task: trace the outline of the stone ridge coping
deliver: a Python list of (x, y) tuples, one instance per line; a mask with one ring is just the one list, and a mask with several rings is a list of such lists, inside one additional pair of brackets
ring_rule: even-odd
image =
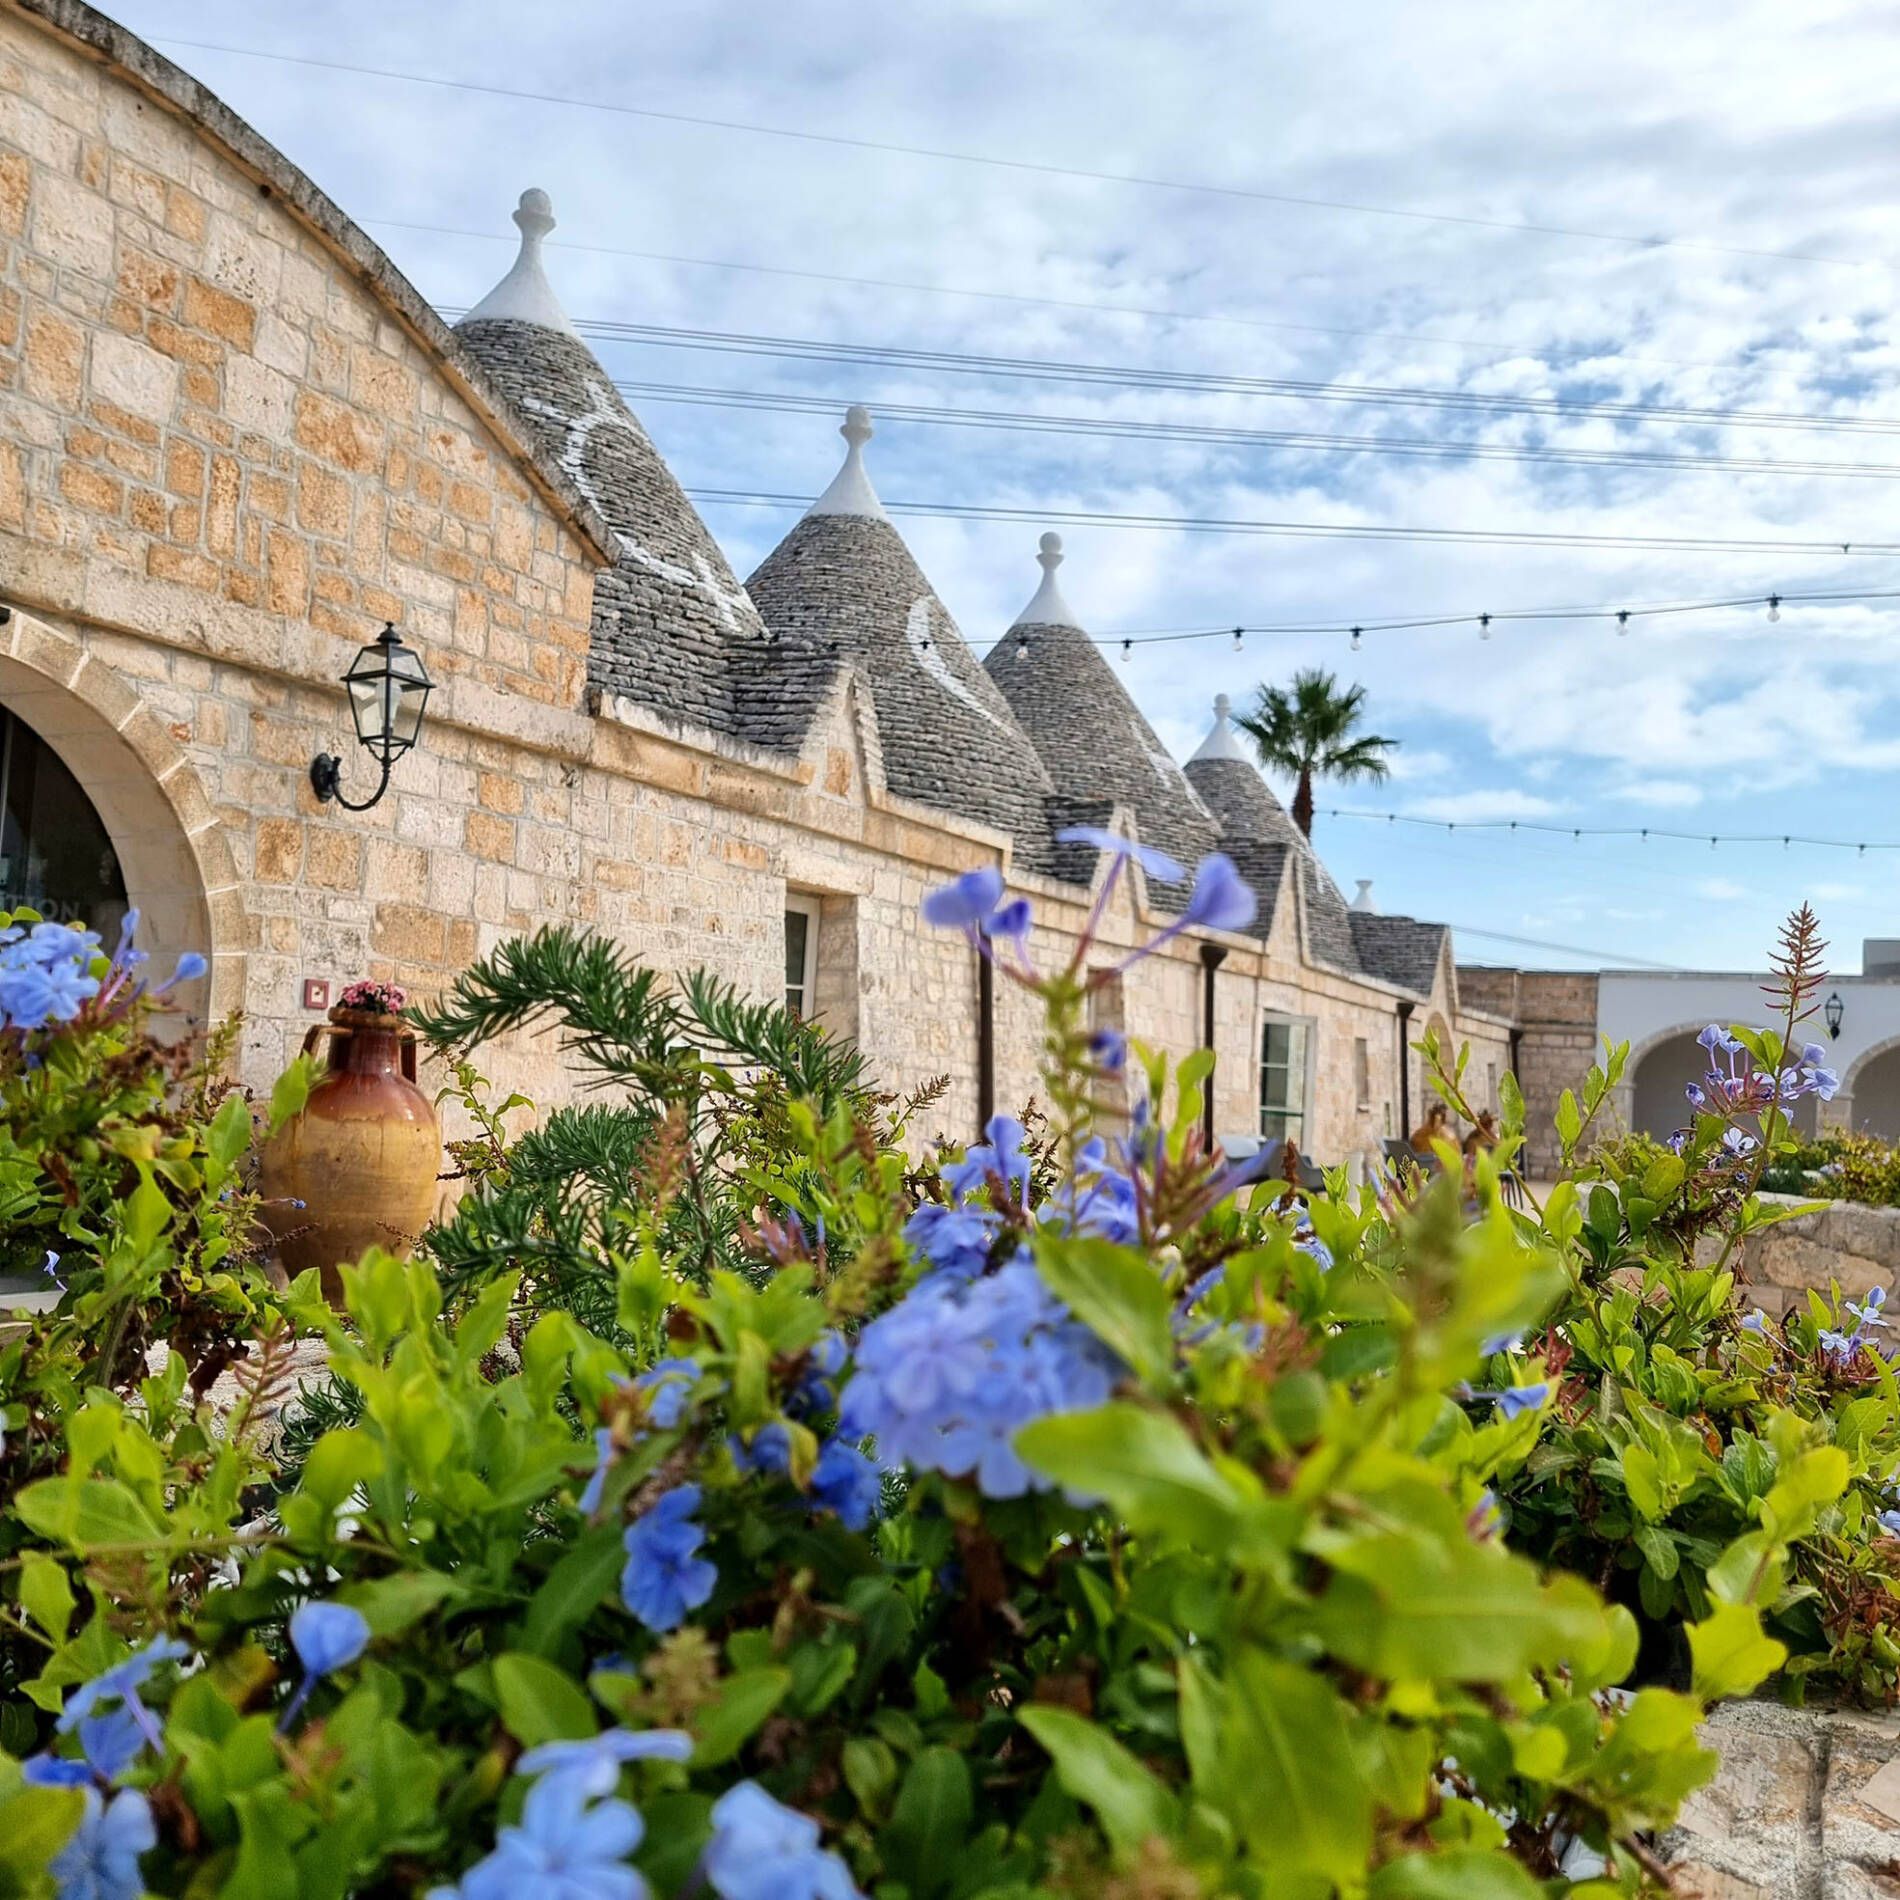
[(19, 16), (67, 40), (78, 52), (116, 69), (140, 91), (190, 123), (318, 236), (328, 249), (346, 263), (439, 363), (453, 387), (499, 435), (543, 494), (604, 567), (615, 563), (615, 538), (607, 521), (556, 463), (542, 454), (512, 403), (459, 345), (449, 328), (378, 246), (313, 182), (217, 96), (146, 43), (81, 0), (4, 0)]

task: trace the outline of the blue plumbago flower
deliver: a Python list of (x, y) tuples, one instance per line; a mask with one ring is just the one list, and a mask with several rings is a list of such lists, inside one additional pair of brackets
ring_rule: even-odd
[(1027, 1129), (1012, 1117), (1000, 1114), (992, 1116), (985, 1129), (985, 1142), (970, 1145), (960, 1161), (940, 1169), (941, 1175), (961, 1200), (998, 1179), (1003, 1182), (1006, 1194), (1016, 1199), (1027, 1198), (1032, 1165), (1024, 1149)]
[(791, 1436), (787, 1425), (774, 1419), (755, 1430), (749, 1442), (734, 1433), (728, 1436), (728, 1448), (736, 1466), (743, 1472), (782, 1475), (790, 1471), (792, 1448)]
[(1739, 1040), (1718, 1024), (1711, 1023), (1700, 1032), (1695, 1040), (1712, 1055), (1717, 1053), (1732, 1054), (1742, 1052), (1743, 1046)]
[(140, 1692), (155, 1670), (167, 1662), (183, 1660), (191, 1653), (185, 1644), (170, 1638), (157, 1638), (71, 1693), (55, 1725), (57, 1734), (71, 1734), (87, 1717), (110, 1712), (116, 1703), (132, 1716), (144, 1738), (155, 1748), (162, 1748), (162, 1738), (155, 1721), (141, 1699)]
[(1758, 1309), (1750, 1311), (1741, 1321), (1741, 1329), (1760, 1334), (1766, 1332), (1766, 1316)]
[(1334, 1265), (1334, 1258), (1330, 1250), (1309, 1225), (1303, 1223), (1295, 1232), (1293, 1244), (1296, 1249), (1307, 1254), (1317, 1262), (1323, 1271), (1329, 1269)]
[(1887, 1288), (1876, 1286), (1866, 1296), (1864, 1302), (1845, 1302), (1846, 1310), (1855, 1317), (1857, 1324), (1856, 1331), (1862, 1332), (1875, 1328), (1884, 1328), (1889, 1324), (1881, 1314), (1888, 1296)]
[(1106, 1239), (1120, 1245), (1136, 1245), (1141, 1239), (1141, 1198), (1131, 1171), (1113, 1166), (1106, 1143), (1093, 1136), (1077, 1151), (1072, 1177), (1057, 1188), (1038, 1210), (1039, 1221), (1064, 1233)]
[(1229, 931), (1241, 931), (1254, 921), (1258, 902), (1252, 890), (1244, 883), (1232, 859), (1221, 853), (1212, 853), (1199, 864), (1182, 924)]
[(1105, 828), (1082, 825), (1064, 828), (1056, 834), (1057, 842), (1087, 844), (1117, 861), (1131, 860), (1140, 864), (1147, 876), (1163, 882), (1179, 882), (1187, 875), (1182, 865), (1168, 854), (1144, 845)]
[(21, 1763), (22, 1779), (31, 1785), (52, 1786), (112, 1785), (133, 1764), (147, 1745), (147, 1737), (130, 1708), (121, 1707), (108, 1714), (83, 1718), (77, 1727), (83, 1758), (76, 1760), (43, 1753)]
[(45, 1254), (40, 1270), (50, 1279), (58, 1280), (58, 1269), (62, 1256), (56, 1251), (48, 1249)]
[(1900, 1537), (1900, 1509), (1888, 1508), (1879, 1513), (1876, 1520), (1882, 1530), (1890, 1536)]
[(921, 913), (925, 921), (937, 927), (961, 929), (967, 932), (981, 932), (989, 923), (1003, 901), (1004, 881), (1000, 869), (985, 865), (962, 874), (950, 884), (928, 893), (922, 901)]
[(612, 1430), (607, 1426), (595, 1427), (594, 1438), (596, 1457), (595, 1466), (577, 1503), (577, 1507), (584, 1516), (592, 1516), (600, 1507), (608, 1474), (615, 1460), (615, 1444)]
[(927, 1201), (918, 1207), (903, 1229), (903, 1238), (936, 1272), (969, 1279), (983, 1273), (988, 1267), (991, 1250), (1003, 1227), (1002, 1216), (986, 1209), (951, 1206)]
[(640, 1814), (624, 1800), (596, 1798), (593, 1782), (583, 1773), (545, 1773), (528, 1793), (519, 1823), (501, 1828), (494, 1851), (464, 1874), (457, 1888), (437, 1890), (429, 1900), (521, 1900), (524, 1895), (544, 1896), (546, 1900), (649, 1900), (650, 1886), (627, 1862), (644, 1838), (645, 1826)]
[(836, 1403), (836, 1382), (851, 1362), (849, 1349), (843, 1338), (835, 1329), (827, 1328), (810, 1344), (798, 1383), (786, 1398), (786, 1410), (794, 1416), (802, 1417), (828, 1410)]
[(172, 975), (155, 993), (161, 995), (180, 985), (198, 980), (205, 975), (209, 967), (208, 960), (200, 953), (194, 951), (182, 953)]
[(86, 1002), (99, 994), (100, 983), (89, 971), (99, 936), (63, 925), (42, 922), (22, 935), (12, 930), (0, 948), (0, 1026), (28, 1032), (74, 1019)]
[(76, 1832), (50, 1864), (59, 1900), (138, 1900), (145, 1890), (139, 1866), (140, 1857), (157, 1843), (156, 1829), (146, 1796), (135, 1790), (119, 1791), (108, 1804), (94, 1788), (85, 1791), (85, 1810)]
[(703, 1875), (721, 1900), (864, 1900), (841, 1859), (821, 1848), (819, 1825), (808, 1817), (777, 1802), (754, 1782), (744, 1781), (726, 1791), (712, 1809), (713, 1835), (701, 1863)]
[(1092, 1033), (1087, 1044), (1089, 1058), (1094, 1067), (1105, 1074), (1118, 1075), (1124, 1071), (1128, 1054), (1127, 1037), (1112, 1027), (1103, 1027)]
[(812, 1474), (811, 1493), (816, 1506), (835, 1514), (847, 1530), (864, 1531), (879, 1512), (883, 1486), (877, 1465), (860, 1450), (836, 1435), (823, 1445)]
[(1053, 1481), (1031, 1471), (1014, 1450), (1015, 1433), (1036, 1418), (1104, 1403), (1122, 1369), (1115, 1357), (1050, 1294), (1031, 1264), (1018, 1260), (985, 1277), (965, 1282), (940, 1274), (924, 1278), (903, 1301), (867, 1326), (857, 1342), (856, 1371), (840, 1406), (840, 1433), (850, 1439), (876, 1438), (880, 1458), (973, 1481), (986, 1496), (1002, 1498), (1051, 1487)]
[(1494, 1401), (1498, 1415), (1507, 1420), (1515, 1420), (1527, 1413), (1539, 1410), (1549, 1395), (1550, 1387), (1548, 1382), (1538, 1382), (1526, 1386), (1507, 1388), (1489, 1393), (1480, 1393), (1473, 1395), (1481, 1398), (1488, 1397)]
[(626, 1606), (641, 1623), (657, 1634), (677, 1628), (689, 1610), (702, 1606), (711, 1596), (718, 1577), (716, 1566), (696, 1554), (707, 1533), (692, 1517), (702, 1501), (699, 1486), (687, 1483), (665, 1493), (626, 1530), (624, 1541), (628, 1559), (622, 1573), (621, 1592)]
[(278, 1733), (286, 1732), (302, 1709), (318, 1680), (357, 1661), (364, 1652), (371, 1637), (370, 1625), (359, 1610), (338, 1603), (310, 1601), (300, 1605), (289, 1620), (288, 1631), (292, 1646), (306, 1673), (279, 1720)]
[(1521, 1333), (1499, 1334), (1482, 1343), (1480, 1349), (1482, 1355), (1488, 1357), (1501, 1353), (1513, 1353), (1522, 1349), (1523, 1337)]
[(624, 1764), (640, 1760), (657, 1760), (678, 1763), (690, 1761), (693, 1749), (692, 1737), (680, 1731), (612, 1729), (588, 1739), (550, 1742), (527, 1751), (517, 1760), (515, 1773), (527, 1775), (561, 1775), (575, 1778), (589, 1796), (613, 1792)]
[(1698, 1034), (1697, 1041), (1711, 1056), (1711, 1068), (1700, 1084), (1688, 1084), (1684, 1093), (1695, 1112), (1722, 1116), (1757, 1113), (1775, 1104), (1788, 1105), (1810, 1095), (1829, 1101), (1839, 1092), (1838, 1074), (1826, 1067), (1827, 1052), (1819, 1043), (1807, 1042), (1801, 1046), (1799, 1063), (1775, 1073), (1757, 1069), (1741, 1040), (1713, 1023)]
[(982, 927), (983, 934), (993, 939), (1005, 939), (1015, 941), (1019, 950), (1033, 927), (1033, 912), (1028, 898), (1018, 897), (1003, 903)]
[(646, 1395), (648, 1420), (659, 1430), (673, 1430), (679, 1425), (700, 1375), (699, 1364), (688, 1358), (668, 1357), (633, 1379), (634, 1388)]
[(1467, 1517), (1466, 1530), (1476, 1541), (1488, 1541), (1497, 1535), (1503, 1524), (1503, 1517), (1494, 1493), (1488, 1488), (1481, 1493), (1479, 1500)]

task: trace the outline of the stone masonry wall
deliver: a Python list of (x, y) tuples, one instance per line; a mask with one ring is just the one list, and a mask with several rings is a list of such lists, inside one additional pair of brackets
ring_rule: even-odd
[(1519, 1025), (1517, 1077), (1525, 1101), (1527, 1125), (1526, 1172), (1545, 1179), (1555, 1172), (1560, 1158), (1552, 1121), (1563, 1089), (1577, 1089), (1599, 1053), (1597, 1030), (1597, 979), (1593, 973), (1539, 972), (1461, 965), (1458, 976), (1460, 998), (1469, 1005), (1509, 1019)]

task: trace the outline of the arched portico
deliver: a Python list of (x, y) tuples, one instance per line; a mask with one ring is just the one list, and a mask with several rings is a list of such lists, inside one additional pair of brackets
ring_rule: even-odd
[(82, 641), (16, 610), (0, 630), (0, 703), (50, 749), (71, 773), (106, 829), (130, 903), (141, 912), (140, 941), (161, 977), (184, 951), (197, 950), (210, 958), (210, 976), (179, 997), (187, 1013), (215, 1018), (238, 1008), (243, 1000), (249, 920), (228, 846), (204, 788), (183, 749), (130, 684), (114, 670), (94, 660)]
[[(1697, 1040), (1708, 1024), (1700, 1019), (1654, 1033), (1632, 1048), (1614, 1103), (1624, 1127), (1661, 1140), (1687, 1125), (1692, 1116), (1685, 1092), (1690, 1083), (1700, 1083), (1710, 1068), (1710, 1054)], [(1818, 1131), (1818, 1104), (1814, 1097), (1803, 1097), (1790, 1111), (1796, 1134), (1809, 1139)]]
[(1900, 1141), (1900, 1035), (1874, 1043), (1857, 1057), (1841, 1078), (1841, 1088), (1832, 1105), (1830, 1119), (1837, 1126), (1874, 1134), (1890, 1142)]

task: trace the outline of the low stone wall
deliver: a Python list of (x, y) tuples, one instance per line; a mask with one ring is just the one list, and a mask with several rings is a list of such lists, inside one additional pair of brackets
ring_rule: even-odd
[[(1742, 1270), (1750, 1300), (1777, 1317), (1809, 1289), (1825, 1293), (1832, 1281), (1847, 1295), (1858, 1299), (1876, 1287), (1900, 1291), (1900, 1210), (1842, 1201), (1752, 1234), (1744, 1242)], [(1789, 1204), (1784, 1197), (1764, 1196), (1764, 1200)]]
[(1873, 1900), (1900, 1895), (1900, 1717), (1859, 1713), (1797, 1710), (1762, 1701), (1739, 1701), (1717, 1709), (1704, 1727), (1702, 1740), (1722, 1756), (1717, 1779), (1686, 1802), (1679, 1824), (1661, 1844), (1679, 1900)]

